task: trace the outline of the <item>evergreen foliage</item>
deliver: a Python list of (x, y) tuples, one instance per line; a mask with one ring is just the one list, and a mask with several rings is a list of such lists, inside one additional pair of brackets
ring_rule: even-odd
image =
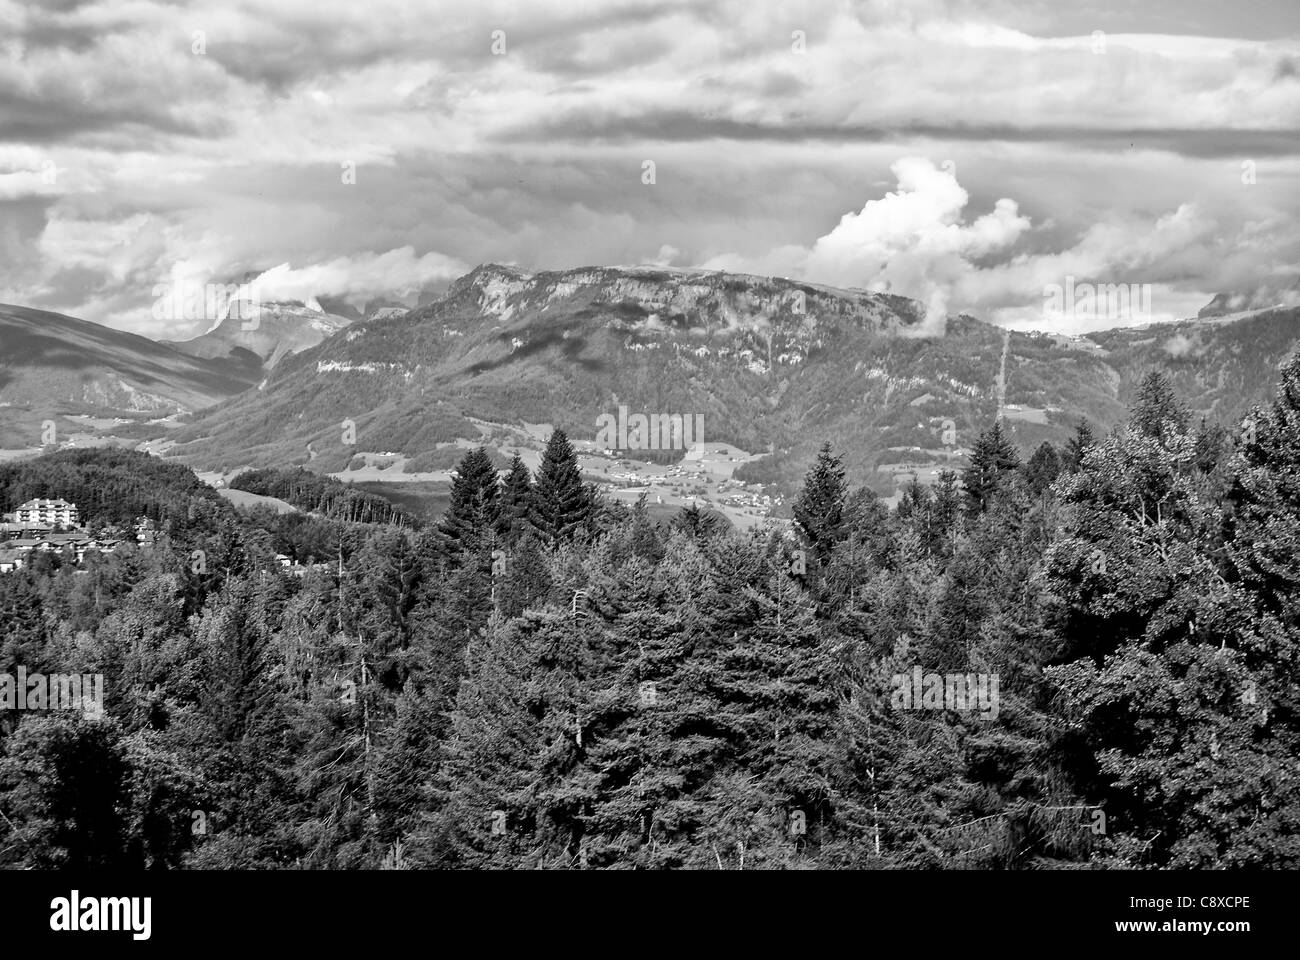
[[(550, 869), (979, 868), (987, 869), (1295, 867), (1300, 864), (1300, 591), (1300, 355), (1283, 369), (1276, 399), (1227, 432), (1191, 420), (1160, 378), (1144, 380), (1129, 422), (1096, 439), (1084, 423), (1062, 453), (1043, 443), (1025, 462), (1000, 423), (981, 433), (968, 470), (908, 485), (894, 510), (869, 490), (848, 490), (839, 457), (824, 445), (795, 504), (795, 529), (772, 523), (741, 532), (696, 507), (659, 521), (647, 505), (605, 502), (583, 483), (571, 444), (557, 430), (534, 481), (518, 458), (502, 479), (482, 448), (462, 457), (442, 522), (421, 530), (393, 514), (382, 522), (241, 512), (171, 465), (120, 451), (78, 451), (0, 468), (5, 498), (89, 492), (88, 522), (110, 526), (145, 513), (161, 521), (158, 544), (90, 557), (77, 569), (55, 555), (0, 577), (0, 673), (93, 674), (103, 678), (103, 716), (0, 703), (0, 864), (13, 868), (546, 868)], [(286, 544), (321, 563), (290, 573), (274, 557)]]

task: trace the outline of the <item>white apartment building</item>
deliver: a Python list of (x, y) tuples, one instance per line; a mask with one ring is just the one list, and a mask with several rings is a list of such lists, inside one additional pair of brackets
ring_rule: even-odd
[(62, 499), (33, 499), (19, 506), (13, 513), (13, 520), (18, 523), (33, 523), (56, 524), (64, 526), (76, 526), (80, 521), (78, 508)]

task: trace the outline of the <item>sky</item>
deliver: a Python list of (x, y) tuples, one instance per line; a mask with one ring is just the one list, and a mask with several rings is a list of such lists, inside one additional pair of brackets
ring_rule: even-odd
[[(212, 319), (158, 307), (169, 287), (256, 277), (262, 299), (412, 299), (487, 261), (533, 270), (648, 264), (772, 275), (917, 297), (937, 316), (962, 312), (1014, 328), (1071, 332), (1192, 316), (1217, 292), (1236, 292), (1247, 306), (1294, 300), (1300, 273), (1300, 8), (1296, 0), (1063, 2), (1032, 0), (822, 2), (818, 0), (550, 0), (411, 3), (400, 0), (218, 0), (192, 4), (146, 0), (0, 2), (0, 301), (54, 310), (160, 339), (184, 339), (212, 326)], [(1103, 283), (1134, 292), (1127, 311), (1059, 295)]]

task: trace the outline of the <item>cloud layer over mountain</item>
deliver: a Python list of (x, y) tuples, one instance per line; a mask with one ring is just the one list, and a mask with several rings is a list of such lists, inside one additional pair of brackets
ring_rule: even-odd
[(533, 270), (603, 263), (731, 266), (897, 291), (944, 310), (976, 312), (1012, 325), (1082, 329), (1113, 318), (1043, 315), (1043, 288), (1072, 276), (1081, 282), (1150, 284), (1156, 317), (1193, 314), (1214, 292), (1291, 286), (1299, 273), (1300, 18), (1291, 2), (1100, 4), (1068, 9), (1031, 2), (652, 2), (439, 3), (228, 0), (214, 5), (127, 0), (0, 3), (0, 297), (172, 339), (199, 331), (162, 327), (150, 310), (150, 292), (177, 264), (218, 281), (271, 269), (284, 296), (391, 294), (435, 285), (478, 261), (516, 262)]

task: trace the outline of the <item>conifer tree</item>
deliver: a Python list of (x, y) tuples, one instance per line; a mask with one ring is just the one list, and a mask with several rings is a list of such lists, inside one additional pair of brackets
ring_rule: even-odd
[(526, 533), (517, 543), (506, 558), (504, 572), (494, 578), (499, 611), (503, 617), (511, 618), (519, 616), (525, 609), (543, 604), (551, 590), (552, 582), (546, 561), (535, 537)]
[(1204, 474), (1213, 474), (1230, 456), (1233, 449), (1232, 441), (1227, 429), (1220, 424), (1212, 422), (1202, 415), (1195, 434), (1195, 462), (1198, 470)]
[(824, 564), (828, 560), (835, 545), (844, 536), (844, 519), (843, 514), (847, 490), (842, 459), (832, 453), (831, 443), (827, 442), (820, 449), (816, 461), (805, 478), (804, 486), (793, 505), (794, 518), (807, 546), (819, 563)]
[[(492, 558), (488, 556), (480, 563), (462, 566), (448, 573), (444, 578), (428, 584), (412, 617), (415, 641), (412, 659), (420, 665), (420, 680), (426, 695), (433, 698), (444, 713), (452, 708), (464, 672), (466, 646), (488, 626), (493, 610)], [(506, 575), (496, 585), (498, 602), (509, 596), (502, 593), (515, 568), (511, 558), (506, 556)]]
[(514, 542), (525, 532), (532, 496), (532, 474), (517, 452), (512, 458), (509, 470), (501, 481), (498, 531), (507, 542)]
[(963, 485), (967, 496), (968, 508), (973, 515), (986, 511), (993, 500), (1007, 489), (1021, 461), (1015, 446), (1005, 434), (1000, 419), (980, 435), (971, 454), (971, 464), (964, 474)]
[(553, 548), (563, 541), (572, 539), (582, 526), (591, 519), (594, 511), (594, 500), (592, 492), (582, 481), (576, 455), (563, 430), (556, 429), (548, 440), (533, 489), (529, 517), (536, 534), (546, 546)]
[(20, 664), (35, 673), (48, 665), (43, 662), (47, 640), (47, 629), (42, 614), (41, 599), (27, 575), (13, 574), (0, 577), (0, 627), (4, 628), (0, 636), (0, 673), (12, 675)]
[(1145, 374), (1135, 394), (1129, 422), (1135, 432), (1158, 439), (1165, 437), (1170, 432), (1185, 433), (1188, 428), (1189, 415), (1185, 406), (1179, 399), (1165, 375), (1158, 371), (1152, 370)]
[(702, 511), (694, 501), (690, 506), (682, 509), (673, 517), (672, 527), (681, 530), (694, 539), (705, 539), (728, 528), (729, 524), (724, 516), (713, 511)]
[(272, 711), (276, 695), (276, 682), (268, 654), (271, 626), (261, 615), (261, 598), (256, 586), (249, 580), (233, 580), (210, 604), (197, 631), (198, 648), (206, 678), (200, 705), (219, 736), (229, 742), (239, 741), (254, 728), (260, 715)]
[(1065, 449), (1061, 459), (1062, 473), (1072, 473), (1078, 471), (1088, 450), (1092, 447), (1095, 441), (1091, 427), (1086, 418), (1081, 418), (1076, 426), (1075, 433), (1067, 440)]
[(1291, 625), (1300, 622), (1295, 604), (1300, 598), (1300, 353), (1295, 354), (1284, 368), (1275, 399), (1267, 409), (1256, 408), (1246, 419), (1236, 461), (1237, 482), (1233, 491), (1238, 525), (1234, 555), (1237, 569), (1249, 580), (1267, 606)]
[(531, 612), (507, 624), (497, 624), (471, 640), (466, 654), (467, 668), (451, 719), (452, 735), (446, 745), (446, 759), (431, 795), (435, 807), (431, 842), (422, 856), (426, 862), (448, 866), (508, 868), (570, 865), (575, 859), (582, 836), (582, 797), (568, 790), (569, 776), (582, 757), (578, 686), (588, 658), (586, 648), (568, 612)]
[(962, 506), (957, 474), (950, 470), (941, 470), (938, 476), (934, 494), (934, 525), (937, 543), (944, 552), (950, 552), (952, 542), (959, 531), (962, 515)]
[[(711, 694), (720, 702), (718, 718), (734, 746), (734, 761), (753, 785), (727, 801), (746, 814), (745, 836), (729, 836), (730, 846), (742, 841), (753, 848), (755, 859), (783, 865), (798, 844), (822, 842), (821, 829), (834, 819), (835, 797), (832, 781), (830, 740), (837, 712), (842, 673), (808, 596), (783, 572), (771, 577), (763, 590), (746, 590), (752, 613), (747, 627), (720, 639), (710, 677)], [(792, 817), (801, 821), (806, 832), (792, 835), (787, 828)]]
[(476, 554), (488, 547), (499, 519), (500, 507), (500, 494), (496, 472), (486, 448), (481, 446), (466, 454), (458, 464), (451, 483), (450, 501), (439, 527), (453, 555)]
[(436, 774), (442, 755), (438, 733), (445, 731), (446, 721), (440, 714), (438, 700), (422, 689), (417, 680), (408, 682), (394, 706), (394, 718), (381, 734), (376, 750), (375, 777), (376, 809), (381, 821), (384, 841), (390, 842), (401, 838), (404, 834), (424, 828), (418, 813), (423, 806), (425, 788)]
[(1060, 460), (1056, 451), (1050, 441), (1043, 441), (1026, 464), (1024, 469), (1025, 481), (1029, 494), (1035, 498), (1044, 494), (1060, 473)]
[(662, 558), (664, 552), (657, 525), (650, 517), (644, 492), (633, 505), (630, 520), (624, 525), (628, 531), (627, 544), (633, 553), (655, 563)]
[(591, 672), (583, 680), (580, 714), (588, 720), (583, 744), (587, 754), (577, 783), (594, 782), (596, 787), (585, 819), (587, 859), (592, 866), (631, 865), (650, 868), (685, 866), (699, 849), (696, 840), (703, 814), (698, 791), (708, 781), (726, 748), (717, 733), (716, 706), (702, 687), (696, 656), (698, 608), (708, 602), (701, 575), (701, 559), (692, 542), (680, 536), (673, 540), (658, 564), (635, 552), (617, 551), (606, 555), (592, 570), (590, 602), (609, 623), (598, 632), (588, 631), (594, 645)]
[(923, 516), (928, 513), (930, 502), (929, 488), (920, 483), (917, 477), (913, 476), (903, 488), (901, 497), (896, 511), (900, 517), (911, 517), (917, 514)]

